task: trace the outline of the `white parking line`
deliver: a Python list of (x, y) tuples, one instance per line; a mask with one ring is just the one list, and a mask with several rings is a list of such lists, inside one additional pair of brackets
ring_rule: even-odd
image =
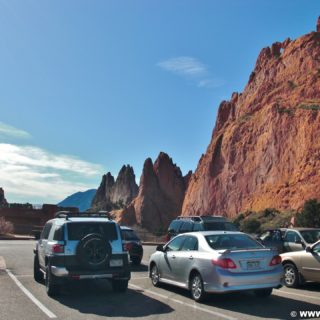
[(277, 289), (273, 291), (273, 293), (281, 295), (281, 294), (283, 295), (288, 294), (286, 295), (291, 295), (295, 296), (302, 297), (309, 299), (320, 300), (320, 297), (307, 295), (296, 293), (295, 293)]
[(56, 318), (58, 317), (47, 308), (37, 299), (33, 296), (31, 292), (26, 289), (16, 277), (12, 274), (10, 270), (6, 269), (7, 274), (10, 276), (10, 277), (22, 291), (24, 293), (25, 293), (28, 298), (42, 311), (50, 318)]
[(237, 318), (229, 316), (225, 314), (210, 310), (207, 309), (194, 304), (186, 303), (182, 301), (175, 299), (173, 299), (168, 296), (152, 291), (153, 290), (144, 289), (141, 287), (131, 284), (129, 284), (130, 287), (134, 289), (144, 291), (142, 292), (148, 293), (155, 296), (159, 297), (163, 299), (169, 300), (182, 305), (185, 306), (189, 307), (193, 309), (199, 310), (210, 314), (216, 316), (226, 319), (231, 320), (237, 320)]

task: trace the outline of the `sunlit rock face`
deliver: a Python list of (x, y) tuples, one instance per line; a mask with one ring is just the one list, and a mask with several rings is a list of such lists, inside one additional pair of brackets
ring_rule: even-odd
[(191, 177), (182, 208), (182, 215), (222, 214), (230, 217), (246, 210), (259, 210), (269, 207), (280, 209), (299, 209), (306, 200), (312, 198), (320, 198), (320, 33), (320, 18), (317, 24), (317, 30), (292, 41), (288, 39), (282, 42), (276, 42), (271, 47), (263, 48), (258, 57), (255, 67), (243, 92), (233, 94), (230, 101), (223, 101), (220, 105), (211, 141), (205, 153), (201, 158), (195, 172)]

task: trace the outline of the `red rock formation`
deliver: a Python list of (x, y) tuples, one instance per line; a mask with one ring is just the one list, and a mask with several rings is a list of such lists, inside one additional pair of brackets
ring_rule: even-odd
[(121, 169), (115, 182), (114, 177), (109, 172), (102, 177), (102, 181), (92, 202), (92, 207), (90, 211), (105, 210), (109, 211), (114, 209), (118, 209), (123, 207), (127, 205), (137, 196), (138, 192), (138, 187), (135, 181), (135, 175), (132, 167), (124, 165)]
[(173, 163), (171, 158), (166, 154), (161, 152), (154, 164), (150, 158), (145, 161), (142, 174), (140, 181), (139, 194), (126, 209), (113, 212), (117, 220), (122, 224), (132, 225), (137, 224), (151, 231), (157, 231), (162, 230), (167, 227), (171, 220), (181, 212), (182, 204), (186, 188), (185, 180), (179, 168)]
[(191, 178), (182, 209), (182, 215), (207, 214), (223, 214), (231, 217), (244, 210), (260, 210), (271, 206), (281, 210), (300, 208), (306, 199), (320, 198), (320, 41), (319, 18), (316, 32), (312, 32), (293, 41), (286, 39), (283, 43), (277, 42), (260, 52), (254, 69), (242, 94), (233, 93), (231, 101), (223, 101), (219, 108), (215, 128), (209, 145), (205, 154), (201, 157), (196, 171)]

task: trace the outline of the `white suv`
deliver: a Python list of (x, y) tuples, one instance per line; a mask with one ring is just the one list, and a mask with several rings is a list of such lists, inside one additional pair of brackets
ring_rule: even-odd
[(124, 250), (122, 241), (120, 228), (117, 223), (109, 219), (103, 214), (82, 213), (72, 214), (68, 212), (58, 212), (55, 218), (46, 223), (34, 250), (34, 279), (38, 282), (45, 280), (47, 295), (52, 296), (58, 294), (61, 286), (68, 280), (95, 279), (110, 279), (114, 291), (121, 292), (126, 291), (130, 277), (130, 271), (128, 261), (128, 253)]

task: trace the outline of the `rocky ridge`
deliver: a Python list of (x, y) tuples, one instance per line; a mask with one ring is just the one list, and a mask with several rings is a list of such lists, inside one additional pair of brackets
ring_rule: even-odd
[(263, 48), (258, 57), (256, 65), (242, 94), (233, 93), (230, 101), (223, 101), (220, 105), (210, 144), (198, 164), (196, 171), (190, 180), (182, 208), (182, 215), (222, 214), (230, 217), (246, 210), (261, 210), (268, 207), (273, 207), (281, 210), (300, 209), (305, 200), (312, 198), (320, 198), (320, 112), (320, 19), (319, 17), (316, 30), (295, 40), (286, 39), (282, 42), (276, 42), (270, 47)]
[(105, 210), (110, 211), (116, 209), (122, 208), (129, 204), (138, 194), (138, 187), (135, 181), (135, 176), (133, 168), (129, 165), (124, 165), (121, 169), (116, 180), (116, 181), (109, 171), (106, 175), (103, 175), (101, 183), (97, 191), (95, 196), (92, 201), (92, 205), (90, 211), (94, 211)]
[(187, 176), (183, 177), (180, 169), (166, 153), (161, 152), (154, 163), (150, 158), (146, 159), (143, 167), (143, 171), (140, 180), (139, 192), (136, 198), (124, 209), (112, 212), (119, 223), (127, 225), (138, 225), (151, 231), (160, 231), (166, 228), (172, 219), (174, 219), (181, 211), (183, 201), (187, 184), (191, 174), (190, 171)]

